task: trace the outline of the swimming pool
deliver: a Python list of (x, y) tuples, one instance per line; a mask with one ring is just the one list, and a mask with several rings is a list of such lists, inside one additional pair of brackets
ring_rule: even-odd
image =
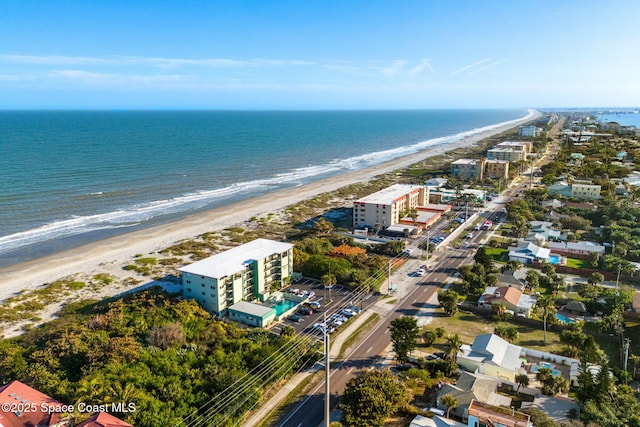
[(539, 362), (539, 365), (544, 368), (551, 369), (553, 368), (553, 365), (551, 363), (547, 362)]
[(569, 324), (575, 322), (575, 320), (569, 318), (559, 313), (556, 313), (556, 317), (561, 323), (565, 324)]
[(560, 261), (560, 257), (557, 255), (550, 255), (549, 258), (549, 263), (556, 265), (558, 265)]
[(274, 308), (276, 312), (276, 316), (280, 316), (284, 313), (297, 306), (299, 303), (295, 301), (284, 299), (279, 301), (278, 301), (273, 308)]

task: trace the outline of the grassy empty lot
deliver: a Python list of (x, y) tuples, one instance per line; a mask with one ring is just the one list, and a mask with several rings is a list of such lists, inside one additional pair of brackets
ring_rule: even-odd
[[(506, 324), (505, 322), (496, 322), (470, 313), (458, 312), (453, 317), (449, 317), (440, 312), (436, 312), (431, 323), (426, 327), (433, 329), (440, 327), (446, 331), (445, 337), (437, 340), (433, 345), (429, 347), (419, 344), (417, 348), (420, 353), (428, 354), (446, 350), (446, 335), (459, 334), (461, 341), (465, 344), (471, 344), (477, 335), (492, 333), (497, 325)], [(513, 324), (518, 328), (519, 334), (518, 340), (512, 343), (521, 346), (551, 352), (558, 352), (562, 347), (558, 333), (547, 331), (547, 345), (543, 345), (543, 331), (530, 327)]]

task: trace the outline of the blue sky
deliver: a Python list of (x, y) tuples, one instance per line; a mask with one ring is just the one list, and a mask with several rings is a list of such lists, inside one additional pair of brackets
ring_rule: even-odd
[(576, 107), (635, 106), (640, 105), (640, 31), (637, 24), (640, 2), (633, 0), (605, 1), (509, 1), (420, 0), (412, 1), (305, 1), (180, 1), (0, 0), (0, 108), (65, 108), (330, 109), (465, 108)]

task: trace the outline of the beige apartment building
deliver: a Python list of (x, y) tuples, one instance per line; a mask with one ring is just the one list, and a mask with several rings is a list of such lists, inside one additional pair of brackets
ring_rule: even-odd
[(185, 298), (195, 299), (211, 314), (225, 316), (229, 307), (243, 300), (256, 300), (265, 301), (273, 291), (278, 290), (286, 284), (286, 280), (293, 273), (293, 244), (278, 242), (266, 239), (257, 239), (250, 242), (194, 263), (179, 269), (182, 274), (182, 293)]
[(526, 152), (521, 150), (515, 150), (511, 148), (493, 148), (488, 150), (487, 151), (487, 158), (490, 160), (506, 160), (513, 163), (526, 159)]
[(504, 179), (508, 178), (509, 168), (509, 161), (505, 160), (487, 160), (485, 164), (485, 177), (493, 179)]
[(451, 167), (452, 167), (451, 172), (452, 176), (458, 179), (465, 180), (482, 180), (484, 177), (484, 170), (486, 159), (482, 158), (483, 159), (460, 159), (452, 162)]
[(503, 148), (512, 149), (518, 151), (523, 151), (527, 154), (531, 154), (533, 147), (533, 143), (530, 141), (504, 141), (494, 146), (494, 148)]
[(383, 229), (398, 223), (400, 220), (410, 209), (427, 204), (429, 197), (429, 190), (427, 187), (407, 184), (396, 184), (389, 187), (362, 198), (354, 202), (353, 217), (353, 224), (355, 228), (361, 228), (365, 227), (374, 228), (379, 227)]

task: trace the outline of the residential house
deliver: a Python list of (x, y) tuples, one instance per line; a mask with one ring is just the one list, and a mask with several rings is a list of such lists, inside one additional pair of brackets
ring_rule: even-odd
[(227, 314), (228, 308), (242, 300), (267, 300), (273, 292), (285, 286), (293, 271), (293, 244), (278, 242), (266, 239), (258, 239), (178, 269), (182, 274), (182, 292), (184, 297), (197, 300), (202, 307), (212, 314), (223, 316)]
[(572, 183), (571, 188), (571, 197), (579, 199), (596, 200), (600, 198), (601, 186), (593, 184), (589, 181), (576, 180)]
[(524, 290), (525, 286), (526, 278), (526, 273), (523, 269), (515, 271), (511, 270), (506, 270), (503, 272), (495, 275), (497, 279), (497, 283), (498, 287), (506, 286), (507, 287), (514, 287), (520, 290)]
[(15, 380), (0, 387), (0, 404), (3, 408), (0, 418), (0, 426), (28, 426), (67, 427), (72, 425), (68, 414), (59, 411), (65, 405), (55, 399), (19, 381)]
[(455, 384), (446, 384), (438, 391), (437, 400), (439, 409), (447, 410), (446, 405), (443, 405), (441, 399), (446, 395), (451, 395), (456, 398), (458, 404), (455, 408), (450, 408), (450, 413), (462, 419), (467, 419), (468, 415), (468, 409), (472, 401), (475, 400), (493, 405), (509, 407), (511, 404), (511, 398), (501, 395), (497, 393), (499, 382), (497, 378), (477, 373), (472, 373), (463, 371)]
[(486, 191), (482, 190), (472, 189), (462, 189), (459, 193), (452, 189), (440, 189), (436, 191), (431, 191), (429, 195), (431, 203), (454, 203), (458, 201), (460, 196), (466, 196), (470, 201), (473, 200), (477, 202), (484, 202), (486, 197)]
[(485, 158), (477, 159), (462, 158), (451, 163), (451, 173), (453, 177), (463, 180), (473, 180), (473, 179), (481, 181), (483, 179), (486, 159)]
[(467, 427), (467, 425), (442, 416), (436, 415), (432, 418), (427, 417), (420, 415), (416, 415), (410, 423), (409, 427)]
[(594, 242), (586, 241), (580, 241), (576, 242), (548, 242), (547, 245), (551, 253), (576, 258), (587, 259), (594, 254), (601, 256), (605, 254), (605, 247)]
[(543, 129), (535, 126), (536, 125), (529, 125), (525, 126), (519, 126), (518, 132), (519, 136), (528, 137), (535, 137), (539, 136)]
[(587, 313), (587, 309), (585, 304), (581, 301), (575, 300), (571, 300), (567, 302), (567, 303), (564, 307), (564, 309), (573, 315), (584, 315)]
[(555, 198), (550, 200), (546, 200), (541, 203), (541, 206), (545, 209), (552, 210), (556, 210), (561, 208), (565, 206), (563, 202)]
[(478, 301), (478, 307), (490, 307), (496, 304), (500, 304), (504, 305), (506, 309), (512, 311), (514, 314), (523, 315), (528, 318), (536, 302), (536, 297), (524, 293), (516, 287), (503, 286), (501, 287), (487, 287)]
[(427, 187), (407, 184), (396, 184), (362, 198), (354, 202), (353, 213), (353, 224), (355, 228), (367, 227), (372, 229), (377, 228), (385, 229), (388, 227), (399, 223), (401, 218), (410, 210), (418, 207), (427, 204), (429, 200), (429, 190)]
[(114, 416), (104, 412), (99, 412), (83, 422), (76, 427), (133, 427), (132, 425), (123, 421), (119, 419)]
[(444, 178), (433, 178), (431, 179), (430, 179), (425, 182), (425, 186), (436, 189), (436, 188), (440, 188), (446, 185), (448, 181), (448, 179)]
[(498, 179), (504, 179), (508, 178), (509, 172), (509, 160), (487, 160), (485, 163), (485, 172), (484, 174), (485, 178)]
[(580, 411), (580, 406), (572, 399), (560, 396), (552, 397), (542, 395), (535, 398), (533, 402), (522, 401), (521, 409), (535, 408), (545, 413), (550, 418), (557, 423), (569, 422), (574, 419), (578, 418)]
[(523, 361), (521, 360), (522, 352), (521, 347), (511, 344), (502, 338), (494, 334), (477, 335), (472, 345), (463, 345), (460, 350), (457, 356), (457, 362), (459, 366), (466, 370), (491, 376), (513, 382), (515, 381), (515, 376), (521, 373), (526, 373), (523, 367)]
[(503, 408), (476, 401), (473, 401), (469, 408), (468, 426), (480, 427), (484, 426), (499, 427), (533, 427), (530, 416), (511, 408)]
[(530, 232), (524, 240), (536, 243), (538, 245), (542, 245), (548, 241), (554, 241), (561, 240), (563, 237), (561, 231), (553, 228), (553, 223), (546, 221), (530, 221)]
[(526, 265), (534, 261), (541, 262), (547, 262), (550, 255), (550, 250), (539, 246), (531, 242), (525, 242), (510, 250), (508, 254), (509, 260), (519, 261)]
[(559, 181), (547, 187), (547, 191), (549, 195), (553, 196), (554, 195), (558, 195), (566, 197), (571, 197), (572, 191), (572, 187), (565, 181)]

